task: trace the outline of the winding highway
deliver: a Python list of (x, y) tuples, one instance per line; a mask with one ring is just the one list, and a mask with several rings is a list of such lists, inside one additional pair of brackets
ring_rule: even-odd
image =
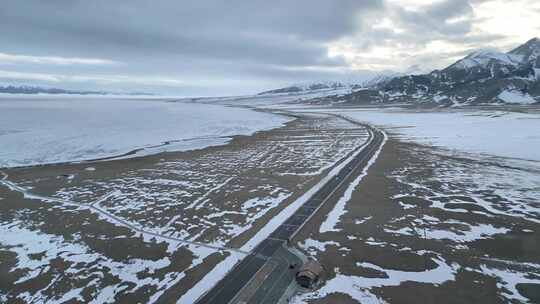
[[(382, 131), (340, 115), (325, 113), (331, 115), (337, 116), (354, 124), (363, 126), (369, 131), (369, 137), (367, 143), (359, 147), (351, 153), (357, 155), (322, 187), (267, 238), (260, 243), (254, 250), (239, 263), (220, 281), (209, 291), (198, 300), (197, 304), (254, 303), (277, 303), (282, 297), (292, 281), (297, 270), (296, 266), (301, 263), (300, 259), (290, 252), (287, 247), (295, 236), (310, 220), (324, 204), (340, 197), (350, 183), (367, 168), (371, 160), (383, 146), (386, 137)], [(248, 286), (255, 290), (246, 291)], [(258, 280), (262, 280), (262, 283), (254, 284)]]

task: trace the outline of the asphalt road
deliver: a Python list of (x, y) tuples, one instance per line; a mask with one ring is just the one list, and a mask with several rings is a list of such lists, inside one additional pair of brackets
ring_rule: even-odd
[[(270, 283), (273, 287), (264, 292), (258, 290), (256, 303), (275, 303), (279, 299), (278, 295), (286, 289), (285, 282), (294, 277), (293, 273), (294, 269), (286, 270), (293, 258), (283, 258), (283, 248), (294, 236), (307, 223), (320, 207), (335, 196), (341, 194), (357, 175), (361, 173), (373, 156), (383, 143), (384, 137), (382, 132), (367, 125), (362, 124), (340, 116), (343, 119), (367, 128), (370, 135), (367, 144), (357, 149), (363, 149), (358, 155), (342, 168), (340, 172), (330, 180), (320, 189), (266, 239), (261, 242), (254, 250), (239, 263), (220, 281), (213, 288), (196, 302), (200, 304), (218, 304), (231, 303), (242, 289), (268, 261), (276, 261), (281, 264), (281, 269), (279, 274), (273, 273), (269, 278), (276, 277)], [(274, 287), (274, 285), (284, 285), (280, 288)]]

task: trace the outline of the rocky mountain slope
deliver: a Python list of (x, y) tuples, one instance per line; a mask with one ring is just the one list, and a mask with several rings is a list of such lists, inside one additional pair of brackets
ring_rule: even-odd
[(359, 103), (388, 103), (395, 102), (418, 103), (433, 103), (439, 105), (471, 105), (489, 103), (510, 103), (531, 104), (540, 102), (540, 39), (535, 38), (507, 53), (503, 53), (492, 50), (481, 50), (473, 53), (442, 70), (435, 70), (428, 74), (399, 76), (379, 82), (350, 94), (338, 97), (334, 102)]

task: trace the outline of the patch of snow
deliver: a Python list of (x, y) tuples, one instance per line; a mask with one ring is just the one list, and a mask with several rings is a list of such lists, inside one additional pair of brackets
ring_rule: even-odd
[(403, 203), (402, 201), (397, 202), (399, 203), (399, 205), (403, 207), (403, 209), (407, 210), (408, 209), (414, 208), (416, 207), (415, 205)]
[(435, 102), (438, 102), (448, 99), (448, 96), (442, 95), (435, 95), (433, 98)]
[(364, 241), (364, 243), (373, 246), (384, 247), (389, 245), (389, 243), (375, 240), (373, 237), (371, 237)]
[(516, 284), (525, 283), (540, 284), (540, 276), (536, 275), (536, 278), (533, 278), (530, 274), (517, 272), (507, 269), (503, 269), (491, 268), (485, 265), (480, 265), (481, 273), (498, 279), (497, 286), (505, 298), (511, 301), (516, 300), (522, 303), (527, 303), (531, 301), (523, 296), (517, 291)]
[(533, 97), (526, 93), (523, 93), (517, 90), (505, 90), (499, 94), (498, 97), (501, 101), (508, 103), (519, 104), (531, 104), (536, 102), (536, 101)]
[(315, 251), (323, 252), (325, 251), (327, 246), (333, 246), (340, 247), (340, 244), (334, 241), (332, 241), (322, 242), (317, 240), (311, 239), (307, 239), (302, 243), (298, 244), (299, 248), (303, 249), (311, 255), (315, 255), (316, 253)]
[(364, 223), (368, 221), (374, 217), (371, 216), (370, 216), (360, 219), (355, 220), (355, 225), (359, 225)]
[(469, 242), (481, 239), (485, 239), (495, 235), (507, 233), (512, 230), (503, 227), (497, 228), (491, 225), (487, 224), (470, 225), (462, 222), (454, 221), (446, 221), (447, 224), (455, 224), (459, 226), (467, 226), (469, 230), (464, 230), (452, 228), (444, 229), (438, 229), (430, 227), (423, 228), (419, 227), (409, 227), (398, 229), (399, 230), (384, 229), (385, 232), (394, 234), (409, 235), (419, 235), (423, 237), (425, 232), (427, 239), (444, 240), (449, 240), (460, 243), (463, 242)]
[(290, 194), (281, 192), (277, 197), (258, 197), (251, 199), (248, 200), (242, 204), (241, 209), (245, 211), (252, 208), (261, 208), (266, 207), (270, 205), (272, 206), (276, 205), (276, 200), (278, 203), (290, 196)]
[(453, 281), (460, 266), (454, 265), (449, 265), (441, 258), (433, 259), (438, 266), (434, 269), (418, 272), (411, 272), (387, 269), (378, 266), (370, 263), (357, 263), (358, 266), (372, 269), (386, 273), (387, 278), (370, 278), (341, 274), (337, 268), (335, 278), (331, 279), (321, 288), (314, 292), (303, 294), (294, 298), (292, 303), (306, 303), (304, 301), (323, 298), (330, 294), (337, 293), (347, 294), (360, 303), (371, 304), (378, 304), (385, 301), (376, 296), (372, 291), (373, 288), (388, 286), (398, 286), (405, 282), (414, 282), (438, 285), (448, 281)]

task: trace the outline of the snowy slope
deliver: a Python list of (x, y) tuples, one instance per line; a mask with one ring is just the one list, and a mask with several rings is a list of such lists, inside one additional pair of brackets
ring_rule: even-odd
[(509, 52), (505, 53), (492, 49), (484, 49), (475, 51), (464, 58), (458, 61), (448, 68), (455, 68), (468, 69), (476, 67), (486, 68), (491, 64), (499, 64), (505, 66), (510, 66), (516, 68), (521, 65), (531, 64), (535, 66), (537, 61), (540, 56), (540, 39), (534, 38), (524, 44)]
[(525, 63), (529, 63), (533, 64), (535, 68), (540, 68), (540, 38), (533, 38), (526, 43), (508, 53), (520, 58), (521, 62)]
[(365, 121), (379, 126), (398, 127), (395, 132), (403, 135), (408, 139), (424, 144), (428, 144), (452, 150), (471, 153), (486, 154), (495, 156), (517, 158), (540, 161), (540, 137), (538, 133), (540, 126), (540, 115), (504, 112), (484, 111), (465, 111), (417, 112), (401, 110), (354, 110), (334, 110), (340, 113), (359, 121)]
[(517, 66), (521, 64), (522, 56), (504, 53), (493, 50), (486, 50), (482, 50), (476, 51), (464, 58), (455, 63), (452, 67), (457, 68), (468, 69), (479, 66), (485, 68), (491, 63), (498, 63), (504, 65)]
[(517, 90), (505, 90), (499, 94), (498, 97), (500, 100), (506, 103), (521, 104), (532, 104), (536, 102), (536, 101), (533, 97), (526, 93), (521, 92)]

